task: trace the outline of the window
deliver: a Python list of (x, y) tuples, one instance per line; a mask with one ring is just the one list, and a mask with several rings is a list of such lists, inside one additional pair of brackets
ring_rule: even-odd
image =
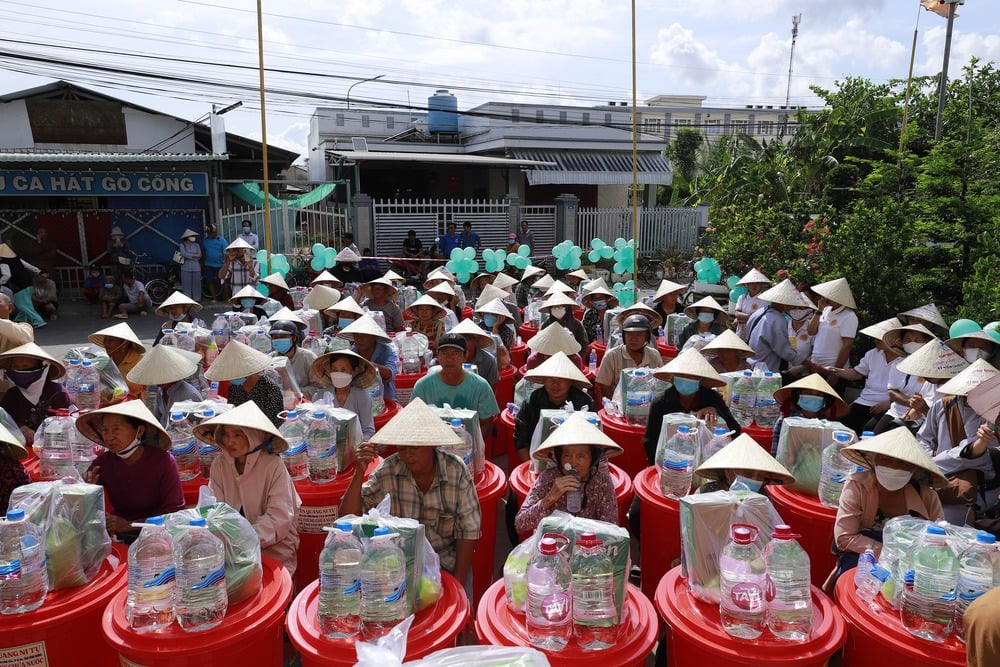
[(712, 135), (716, 135), (720, 133), (721, 127), (721, 121), (718, 119), (708, 119), (704, 121), (706, 134)]
[(659, 134), (661, 129), (661, 118), (645, 118), (643, 122), (644, 127), (646, 132), (650, 133)]
[(542, 110), (536, 110), (536, 112), (535, 117), (537, 122), (544, 122), (544, 111)]
[(585, 125), (589, 125), (590, 123), (590, 116), (589, 112), (583, 112), (582, 115), (582, 124)]
[(338, 113), (335, 118), (335, 122), (337, 126), (344, 126), (345, 122), (345, 117), (343, 113)]
[(386, 129), (394, 129), (394, 117), (390, 116), (386, 118)]
[(511, 112), (511, 120), (516, 123), (520, 121), (520, 113), (518, 109), (512, 109)]
[(361, 119), (362, 121), (362, 127), (366, 128), (370, 127), (370, 119), (369, 115), (365, 114), (363, 114)]
[(674, 125), (679, 127), (680, 126), (688, 126), (692, 124), (691, 119), (674, 119)]
[(757, 135), (769, 135), (773, 134), (774, 122), (772, 121), (759, 121), (757, 124)]
[(559, 114), (559, 121), (564, 124), (567, 120), (567, 112), (565, 111), (560, 111)]
[(610, 126), (612, 125), (612, 114), (608, 113), (605, 114), (605, 119), (604, 121), (605, 125)]
[(745, 119), (739, 119), (737, 120), (731, 120), (731, 126), (732, 134), (748, 134), (748, 121)]

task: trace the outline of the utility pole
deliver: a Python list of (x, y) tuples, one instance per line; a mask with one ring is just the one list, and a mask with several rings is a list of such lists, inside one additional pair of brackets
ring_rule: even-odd
[(948, 3), (947, 25), (944, 50), (942, 70), (939, 82), (939, 89), (938, 104), (935, 127), (935, 141), (940, 141), (942, 134), (942, 118), (945, 104), (947, 89), (948, 70), (956, 6), (959, 4), (964, 4), (964, 0), (941, 0), (942, 4)]
[(792, 18), (792, 36), (788, 72), (788, 78), (786, 90), (785, 107), (789, 106), (790, 100), (790, 94), (791, 80), (793, 69), (794, 53), (799, 25), (800, 24), (802, 15), (798, 14)]

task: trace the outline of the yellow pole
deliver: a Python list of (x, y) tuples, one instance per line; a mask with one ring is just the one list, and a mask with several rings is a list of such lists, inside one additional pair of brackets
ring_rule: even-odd
[(633, 300), (638, 303), (638, 270), (639, 248), (638, 217), (637, 147), (637, 82), (636, 49), (637, 38), (636, 25), (636, 1), (632, 0), (631, 6), (632, 54), (632, 114), (631, 118), (632, 126), (632, 213), (634, 250), (633, 283)]
[(262, 142), (263, 188), (264, 198), (264, 241), (269, 260), (272, 246), (268, 164), (265, 94), (264, 69), (263, 36), (262, 5), (262, 0), (257, 0), (257, 23), (260, 102), (260, 111)]

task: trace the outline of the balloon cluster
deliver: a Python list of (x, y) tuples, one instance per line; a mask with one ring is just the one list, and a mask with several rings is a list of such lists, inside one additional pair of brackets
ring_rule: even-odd
[[(259, 249), (255, 255), (255, 258), (261, 267), (260, 272), (261, 277), (277, 272), (283, 277), (292, 269), (285, 255), (281, 254), (274, 254), (269, 257), (266, 249)], [(262, 283), (258, 283), (257, 288), (263, 296), (268, 296), (268, 289), (266, 284)]]
[(608, 259), (612, 258), (615, 252), (615, 247), (606, 245), (603, 240), (596, 238), (590, 242), (591, 250), (588, 255), (589, 262), (596, 263), (603, 259)]
[(635, 303), (635, 284), (634, 280), (630, 279), (624, 283), (620, 282), (615, 282), (612, 289), (619, 301), (619, 305), (625, 309)]
[(487, 249), (482, 252), (486, 272), (497, 273), (504, 269), (505, 264), (523, 270), (532, 264), (530, 257), (531, 248), (527, 245), (520, 245), (515, 253), (508, 253), (502, 249), (495, 250)]
[(454, 248), (451, 252), (449, 261), (444, 265), (446, 269), (456, 276), (457, 281), (461, 283), (467, 283), (470, 279), (479, 269), (479, 262), (475, 259), (476, 255), (476, 248)]
[(582, 249), (568, 240), (565, 240), (552, 248), (552, 254), (556, 261), (556, 267), (561, 270), (574, 270), (579, 269), (581, 265)]
[(747, 294), (749, 290), (745, 286), (737, 285), (740, 279), (739, 276), (731, 275), (726, 279), (726, 285), (730, 288), (729, 297), (730, 301), (735, 302), (744, 294)]
[(711, 284), (718, 284), (722, 276), (722, 270), (716, 259), (707, 257), (701, 259), (694, 264), (697, 280)]
[(336, 256), (338, 252), (336, 248), (326, 247), (321, 243), (317, 243), (312, 246), (312, 251), (313, 257), (310, 263), (310, 267), (316, 272), (320, 272), (324, 270), (333, 268), (336, 264)]
[(613, 269), (615, 273), (626, 273), (635, 274), (635, 251), (634, 240), (627, 241), (619, 236), (614, 242), (614, 250), (613, 257), (615, 261)]

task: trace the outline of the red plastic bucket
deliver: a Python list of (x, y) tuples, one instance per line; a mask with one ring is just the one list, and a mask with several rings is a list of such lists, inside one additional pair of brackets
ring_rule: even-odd
[(41, 666), (54, 667), (70, 667), (82, 664), (107, 665), (116, 663), (116, 655), (100, 636), (101, 616), (109, 600), (127, 587), (127, 546), (117, 543), (112, 545), (112, 552), (91, 582), (83, 586), (49, 592), (42, 606), (31, 612), (5, 616), (0, 624), (0, 665), (15, 667)]
[(857, 596), (852, 571), (838, 579), (835, 590), (837, 603), (847, 624), (847, 636), (843, 654), (843, 664), (853, 667), (883, 667), (901, 665), (908, 667), (961, 667), (966, 665), (966, 646), (952, 636), (942, 643), (936, 643), (918, 638), (907, 632), (900, 621), (899, 613), (892, 610), (882, 602), (881, 597), (877, 598), (882, 605), (882, 613), (874, 614), (866, 603), (859, 600)]
[[(595, 342), (591, 342), (589, 346), (590, 350), (596, 353), (596, 360), (599, 367), (607, 350), (607, 348), (605, 344)], [(584, 360), (584, 364), (589, 364), (589, 352)]]
[[(749, 664), (760, 665), (793, 665), (797, 667), (825, 667), (833, 653), (844, 643), (846, 632), (844, 619), (833, 602), (816, 587), (812, 588), (814, 619), (812, 635), (806, 642), (791, 642), (775, 638), (766, 632), (759, 638), (751, 641), (732, 637), (725, 632), (720, 623), (718, 605), (705, 603), (689, 594), (679, 566), (665, 574), (657, 588), (654, 601), (657, 609), (667, 624), (667, 663), (673, 667), (744, 667)], [(853, 667), (857, 664), (847, 660), (845, 655), (844, 664)], [(883, 663), (882, 667), (896, 663)]]
[[(655, 645), (659, 622), (653, 605), (635, 586), (627, 585), (628, 592), (626, 622), (619, 634), (619, 639), (612, 647), (599, 651), (583, 651), (572, 640), (562, 651), (544, 653), (553, 667), (600, 664), (611, 667), (644, 665)], [(498, 646), (529, 646), (524, 614), (514, 612), (507, 604), (503, 580), (492, 585), (479, 603), (476, 621), (476, 630), (480, 643)]]
[(599, 412), (599, 417), (604, 433), (623, 448), (624, 452), (614, 459), (616, 465), (622, 468), (629, 476), (633, 478), (645, 469), (648, 465), (643, 443), (645, 427), (630, 424), (621, 417), (609, 414), (602, 408)]
[(511, 365), (499, 372), (499, 382), (494, 386), (494, 390), (497, 403), (502, 409), (514, 400), (515, 378), (517, 371), (516, 367)]
[(765, 488), (780, 516), (797, 533), (801, 535), (799, 542), (810, 558), (810, 577), (813, 585), (821, 586), (836, 564), (836, 558), (831, 551), (837, 508), (827, 507), (821, 504), (818, 497), (806, 495), (779, 485), (770, 485)]
[(655, 539), (639, 540), (641, 568), (641, 589), (648, 598), (653, 599), (657, 586), (664, 575), (675, 565), (674, 561), (681, 557), (681, 541), (679, 503), (677, 499), (664, 497), (659, 487), (659, 469), (651, 465), (634, 478), (634, 491), (641, 501), (640, 524), (641, 535), (655, 536)]
[[(137, 633), (131, 629), (125, 616), (127, 590), (117, 594), (104, 611), (103, 624), (104, 637), (117, 653), (121, 665), (141, 665), (145, 667), (200, 667), (206, 665), (222, 667), (243, 667), (249, 665), (282, 665), (284, 651), (282, 625), (286, 609), (292, 597), (292, 582), (287, 570), (276, 561), (264, 556), (262, 589), (257, 595), (229, 608), (222, 623), (216, 627), (194, 634), (184, 631), (176, 624), (154, 633)], [(112, 664), (116, 663), (90, 661), (88, 655), (86, 660), (92, 664)]]
[(752, 423), (751, 426), (743, 427), (742, 432), (750, 436), (766, 451), (770, 454), (772, 445), (773, 428), (764, 428)]
[(182, 491), (186, 508), (192, 508), (196, 506), (199, 498), (199, 491), (201, 487), (209, 485), (209, 480), (200, 474), (189, 480), (185, 480), (181, 482)]
[(400, 404), (390, 399), (384, 399), (385, 406), (381, 414), (373, 416), (373, 420), (376, 431), (380, 429), (393, 417), (400, 411)]
[(37, 455), (31, 447), (28, 447), (28, 456), (21, 461), (31, 481), (34, 482), (41, 481), (40, 468), (40, 461)]
[(474, 314), (474, 310), (472, 306), (467, 305), (461, 310), (462, 320), (471, 319)]
[(524, 343), (525, 343), (538, 333), (538, 328), (534, 326), (527, 323), (523, 323), (518, 329), (518, 333)]
[(495, 457), (503, 453), (507, 455), (507, 472), (510, 473), (520, 462), (514, 444), (514, 430), (516, 417), (505, 406), (500, 409), (499, 418), (495, 420), (495, 425), (496, 439), (498, 446), (503, 448), (503, 452), (497, 451), (493, 452)]
[(529, 350), (526, 344), (522, 343), (523, 344), (512, 346), (509, 350), (511, 362), (511, 365), (518, 368), (525, 365)]
[(657, 342), (656, 346), (662, 357), (665, 362), (676, 357), (679, 352), (675, 346), (667, 344), (662, 344)]
[(396, 394), (396, 402), (401, 406), (405, 406), (409, 403), (413, 388), (417, 381), (426, 375), (426, 369), (422, 369), (419, 374), (410, 374), (400, 373), (395, 376)]
[(483, 473), (476, 477), (476, 488), (482, 514), (481, 525), (481, 537), (476, 542), (472, 559), (473, 589), (473, 604), (476, 604), (493, 581), (494, 559), (496, 548), (498, 502), (506, 495), (507, 481), (502, 469), (487, 460)]
[[(462, 586), (455, 578), (442, 570), (442, 595), (437, 604), (417, 613), (410, 628), (407, 640), (406, 661), (416, 660), (436, 651), (454, 646), (458, 635), (468, 623), (470, 610), (469, 602)], [(296, 597), (289, 608), (285, 623), (288, 637), (301, 656), (301, 667), (352, 667), (357, 661), (355, 638), (337, 639), (323, 637), (319, 632), (316, 622), (319, 589), (318, 582), (313, 582)], [(278, 662), (251, 661), (245, 665), (283, 664)]]
[[(349, 469), (339, 472), (335, 480), (325, 484), (318, 484), (308, 479), (294, 481), (296, 490), (302, 501), (297, 525), (300, 541), (297, 553), (297, 563), (295, 577), (296, 590), (302, 590), (318, 577), (318, 562), (327, 534), (322, 527), (332, 526), (339, 515), (339, 504), (353, 477), (354, 469), (353, 464)], [(376, 457), (369, 465), (365, 475), (365, 480), (383, 459)]]

